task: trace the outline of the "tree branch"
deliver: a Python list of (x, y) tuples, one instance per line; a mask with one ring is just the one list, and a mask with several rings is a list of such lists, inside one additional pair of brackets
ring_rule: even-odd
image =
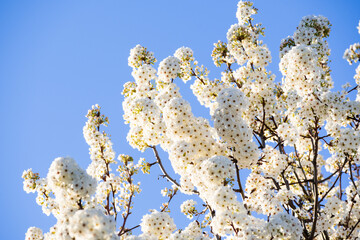
[[(174, 184), (180, 189), (181, 189), (181, 185), (167, 173), (163, 165), (160, 157), (156, 148), (156, 146), (150, 146), (151, 149), (152, 147), (155, 156), (157, 160), (157, 164), (158, 163), (163, 174), (170, 182)], [(192, 192), (198, 194), (198, 191), (194, 190), (192, 190)]]
[(315, 234), (316, 230), (316, 226), (318, 217), (319, 205), (318, 196), (319, 198), (318, 183), (317, 159), (318, 155), (318, 144), (319, 140), (318, 135), (318, 120), (316, 116), (315, 119), (315, 124), (314, 133), (313, 135), (310, 129), (309, 132), (312, 137), (311, 138), (312, 147), (314, 156), (312, 162), (314, 170), (313, 175), (314, 180), (313, 187), (315, 195), (314, 198), (314, 203), (313, 210), (314, 208), (313, 221), (312, 228), (311, 230), (309, 239), (314, 239)]

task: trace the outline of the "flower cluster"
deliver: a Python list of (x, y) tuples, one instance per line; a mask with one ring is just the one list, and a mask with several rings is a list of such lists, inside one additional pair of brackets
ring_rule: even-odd
[(250, 19), (251, 21), (251, 16), (257, 13), (257, 9), (253, 7), (253, 3), (249, 1), (239, 1), (237, 7), (237, 9), (236, 16), (239, 21), (239, 23), (247, 23)]
[(160, 80), (165, 83), (169, 83), (170, 82), (177, 77), (180, 72), (180, 61), (177, 57), (171, 56), (169, 56), (162, 61), (160, 62), (158, 71), (159, 79)]
[(214, 43), (214, 48), (211, 55), (213, 59), (214, 63), (217, 67), (220, 67), (222, 63), (224, 63), (230, 65), (234, 63), (235, 61), (235, 60), (232, 55), (230, 55), (229, 51), (225, 42), (218, 41), (217, 43)]
[(273, 215), (278, 213), (282, 211), (281, 207), (281, 203), (276, 197), (276, 192), (272, 188), (272, 181), (257, 173), (251, 173), (247, 178), (245, 191), (248, 193), (247, 197), (245, 201), (247, 205), (253, 210), (259, 213), (267, 215)]
[(156, 58), (154, 58), (153, 53), (148, 51), (147, 50), (146, 48), (140, 45), (137, 45), (137, 46), (132, 49), (131, 49), (129, 58), (128, 59), (128, 63), (130, 67), (137, 68), (143, 64), (143, 63), (148, 64), (153, 64), (156, 62)]
[(203, 233), (201, 228), (200, 227), (198, 222), (194, 221), (193, 221), (182, 231), (181, 232), (177, 232), (171, 235), (169, 239), (172, 240), (194, 239), (209, 240), (210, 238), (208, 235), (204, 234)]
[(302, 226), (299, 220), (293, 216), (285, 213), (278, 213), (270, 218), (269, 224), (267, 228), (267, 229), (275, 239), (286, 239), (290, 240), (295, 239), (301, 239)]
[(273, 148), (269, 146), (266, 146), (263, 150), (263, 152), (264, 156), (258, 164), (261, 172), (264, 173), (264, 176), (269, 177), (277, 178), (286, 168), (288, 166), (287, 161), (287, 157), (285, 154), (281, 154), (278, 150)]
[(47, 176), (48, 182), (50, 188), (53, 192), (59, 204), (64, 206), (76, 206), (79, 200), (87, 201), (91, 195), (95, 192), (96, 186), (97, 184), (95, 179), (90, 176), (82, 169), (78, 165), (74, 159), (67, 157), (65, 158), (61, 157), (54, 160), (51, 165)]
[(150, 237), (155, 237), (158, 239), (165, 238), (171, 235), (171, 234), (176, 228), (176, 227), (172, 218), (166, 213), (162, 212), (155, 211), (150, 214), (144, 215), (142, 219), (140, 224), (142, 232), (146, 235)]
[(190, 48), (186, 47), (182, 47), (177, 50), (176, 51), (174, 55), (176, 58), (180, 60), (180, 70), (179, 77), (185, 82), (190, 80), (192, 75), (193, 75), (192, 69), (191, 62), (194, 61), (193, 52)]
[(210, 180), (209, 183), (210, 184), (218, 185), (222, 184), (228, 180), (232, 180), (235, 179), (235, 170), (233, 164), (227, 157), (223, 156), (214, 156), (202, 162), (201, 167), (203, 169), (202, 173), (202, 177), (206, 180)]
[(24, 190), (24, 191), (28, 193), (33, 192), (35, 192), (36, 188), (36, 183), (39, 178), (40, 180), (39, 174), (32, 171), (32, 169), (27, 169), (29, 170), (24, 171), (22, 175), (22, 177), (24, 180), (23, 184)]
[(182, 213), (183, 213), (188, 217), (186, 218), (192, 219), (193, 217), (197, 212), (195, 206), (197, 203), (196, 201), (192, 200), (187, 200), (183, 202), (180, 207)]
[(109, 137), (105, 132), (101, 133), (99, 130), (100, 126), (108, 124), (108, 118), (100, 114), (100, 109), (101, 109), (98, 105), (94, 105), (88, 112), (89, 113), (85, 116), (89, 119), (83, 129), (84, 138), (89, 146), (90, 146), (89, 151), (92, 162), (89, 166), (87, 170), (88, 174), (95, 178), (99, 180), (103, 178), (111, 169), (107, 169), (110, 163), (115, 163), (115, 153), (112, 148), (112, 143)]
[(252, 134), (251, 130), (242, 118), (242, 114), (249, 104), (246, 97), (244, 95), (240, 90), (233, 88), (222, 89), (217, 98), (218, 107), (215, 111), (213, 118), (215, 122), (214, 125), (217, 133), (225, 143), (225, 146), (231, 151), (232, 155), (236, 160), (240, 168), (248, 168), (253, 162), (257, 160), (259, 155), (256, 144), (252, 140)]
[(34, 227), (30, 227), (27, 231), (25, 235), (25, 240), (39, 240), (44, 238), (43, 233), (41, 229)]
[(70, 218), (69, 223), (69, 232), (70, 236), (76, 239), (90, 239), (88, 240), (97, 239), (113, 240), (118, 239), (115, 233), (115, 222), (113, 218), (104, 215), (102, 211), (97, 209), (86, 209), (82, 211), (78, 211)]

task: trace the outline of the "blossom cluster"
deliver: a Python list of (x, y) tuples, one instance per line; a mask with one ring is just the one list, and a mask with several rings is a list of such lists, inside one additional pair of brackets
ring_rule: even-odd
[[(45, 178), (40, 178), (39, 174), (29, 169), (23, 172), (23, 184), (25, 192), (38, 192), (37, 203), (41, 206), (44, 213), (48, 215), (53, 214), (58, 222), (45, 234), (39, 229), (31, 226), (26, 233), (26, 239), (46, 240), (88, 239), (104, 239), (109, 240), (120, 239), (116, 230), (116, 220), (119, 213), (123, 216), (129, 215), (132, 207), (132, 199), (140, 190), (139, 183), (134, 183), (133, 176), (138, 173), (140, 169), (144, 172), (148, 172), (148, 165), (143, 158), (136, 165), (131, 156), (123, 155), (118, 156), (119, 164), (114, 158), (115, 154), (112, 148), (111, 140), (105, 132), (100, 133), (100, 126), (108, 124), (108, 118), (101, 114), (99, 105), (94, 105), (87, 115), (88, 120), (84, 128), (84, 137), (90, 147), (89, 151), (91, 162), (86, 171), (81, 168), (73, 158), (67, 157), (59, 157), (53, 161)], [(111, 172), (110, 164), (118, 165), (118, 176)]]

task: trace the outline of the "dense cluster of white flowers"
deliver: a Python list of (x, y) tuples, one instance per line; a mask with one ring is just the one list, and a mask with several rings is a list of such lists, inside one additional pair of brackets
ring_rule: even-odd
[(301, 236), (302, 228), (301, 224), (299, 220), (293, 216), (286, 213), (279, 213), (277, 214), (272, 216), (270, 219), (267, 229), (275, 239), (289, 239), (287, 240), (297, 239)]
[(43, 233), (41, 229), (34, 227), (30, 227), (27, 231), (25, 235), (25, 240), (36, 240), (43, 239)]
[[(46, 214), (52, 213), (59, 221), (43, 236), (41, 230), (33, 227), (26, 233), (26, 239), (119, 239), (123, 240), (182, 239), (278, 239), (357, 239), (360, 235), (360, 166), (360, 94), (352, 101), (349, 94), (357, 89), (360, 83), (360, 64), (356, 70), (355, 80), (356, 86), (352, 88), (347, 84), (342, 92), (332, 92), (333, 82), (330, 74), (329, 59), (330, 52), (326, 39), (330, 33), (331, 23), (324, 16), (307, 16), (302, 18), (294, 34), (281, 41), (279, 67), (283, 77), (281, 83), (274, 83), (275, 76), (265, 68), (272, 60), (269, 48), (258, 38), (264, 34), (264, 28), (259, 24), (252, 24), (257, 10), (250, 1), (239, 1), (236, 15), (238, 22), (232, 25), (227, 33), (226, 42), (219, 41), (213, 45), (212, 58), (217, 67), (226, 66), (219, 79), (211, 79), (207, 68), (198, 64), (191, 49), (187, 47), (178, 48), (174, 54), (161, 61), (157, 69), (153, 66), (156, 60), (152, 52), (140, 45), (130, 50), (128, 61), (134, 80), (124, 84), (123, 118), (130, 127), (127, 137), (129, 144), (140, 151), (151, 149), (154, 153), (156, 161), (150, 164), (141, 159), (136, 165), (131, 157), (124, 155), (119, 156), (118, 174), (113, 173), (111, 167), (117, 163), (110, 139), (105, 132), (100, 132), (100, 126), (108, 124), (108, 119), (100, 113), (100, 106), (94, 105), (87, 115), (88, 120), (83, 130), (92, 161), (86, 171), (82, 170), (73, 159), (68, 157), (55, 159), (46, 178), (41, 178), (30, 169), (23, 173), (25, 192), (38, 192), (37, 202)], [(170, 199), (158, 211), (152, 210), (150, 214), (144, 215), (139, 225), (131, 228), (126, 226), (134, 195), (140, 192), (140, 183), (134, 183), (132, 176), (138, 173), (140, 169), (146, 174), (154, 164), (159, 166), (165, 178), (173, 184), (171, 189), (165, 188), (161, 193)], [(189, 219), (196, 217), (184, 230), (178, 229), (169, 214), (169, 203), (178, 191), (188, 195), (197, 195), (205, 209), (197, 211), (195, 200), (185, 200), (179, 208)], [(190, 87), (200, 103), (209, 109), (213, 124), (207, 119), (195, 116), (188, 101), (183, 98), (176, 83), (178, 79), (188, 82), (193, 79)], [(344, 57), (351, 64), (360, 61), (360, 44), (355, 44), (345, 51)], [(168, 154), (171, 165), (179, 180), (168, 174), (158, 152), (158, 147)], [(117, 218), (120, 212), (123, 220), (120, 230), (116, 231)], [(244, 172), (249, 171), (245, 185), (241, 182)], [(141, 232), (133, 236), (131, 231), (141, 226)], [(348, 179), (347, 186), (343, 179)]]
[(180, 61), (177, 57), (171, 56), (169, 56), (162, 61), (160, 62), (158, 71), (159, 79), (165, 83), (169, 83), (172, 79), (175, 79), (180, 72)]
[(288, 163), (287, 162), (287, 157), (285, 154), (281, 154), (278, 150), (273, 148), (269, 146), (266, 146), (263, 150), (264, 155), (261, 161), (261, 163), (259, 163), (259, 169), (263, 172), (265, 177), (271, 177), (275, 178), (281, 174), (286, 168)]
[(249, 104), (243, 93), (239, 89), (231, 88), (227, 88), (218, 93), (217, 102), (218, 107), (213, 115), (214, 125), (218, 135), (225, 142), (224, 145), (230, 152), (231, 156), (235, 158), (240, 168), (249, 168), (259, 157), (258, 147), (252, 140), (252, 130), (242, 118), (242, 113), (245, 111)]
[(171, 235), (169, 239), (172, 240), (184, 240), (188, 239), (205, 240), (210, 240), (210, 237), (202, 232), (202, 230), (200, 227), (198, 222), (194, 221), (193, 221), (182, 231), (181, 232), (177, 232)]
[(193, 52), (190, 48), (186, 47), (182, 47), (177, 50), (176, 51), (174, 55), (176, 58), (180, 60), (180, 70), (179, 77), (185, 82), (190, 80), (193, 73), (192, 74), (191, 62), (195, 61), (194, 60), (193, 56)]
[(172, 232), (176, 230), (176, 227), (173, 220), (167, 213), (155, 211), (150, 214), (144, 215), (142, 219), (140, 224), (142, 232), (146, 235), (150, 237), (156, 237), (157, 239), (166, 238), (171, 235)]
[(90, 196), (95, 193), (96, 185), (96, 180), (90, 176), (82, 169), (77, 164), (74, 159), (67, 157), (65, 158), (61, 157), (54, 160), (51, 165), (47, 177), (48, 181), (48, 185), (56, 197), (56, 200), (58, 200), (59, 204), (64, 205), (63, 207), (76, 206), (79, 199), (86, 201), (88, 201)]
[(114, 219), (108, 216), (105, 216), (101, 210), (97, 209), (87, 209), (82, 211), (78, 211), (70, 218), (69, 223), (69, 234), (76, 239), (99, 239), (110, 240), (117, 239), (115, 232), (115, 228), (116, 228)]

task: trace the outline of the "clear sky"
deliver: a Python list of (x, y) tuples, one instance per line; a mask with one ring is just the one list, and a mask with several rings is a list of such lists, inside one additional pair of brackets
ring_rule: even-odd
[[(122, 118), (122, 87), (125, 82), (131, 80), (131, 69), (127, 63), (129, 50), (137, 44), (142, 44), (155, 54), (159, 62), (164, 58), (174, 53), (178, 47), (187, 46), (193, 49), (196, 59), (213, 71), (209, 77), (219, 78), (219, 70), (215, 68), (210, 57), (213, 45), (218, 40), (226, 41), (226, 33), (229, 27), (236, 22), (236, 0), (220, 1), (213, 0), (155, 1), (139, 0), (135, 1), (113, 0), (61, 0), (0, 0), (0, 100), (2, 135), (0, 139), (1, 160), (2, 164), (0, 179), (1, 188), (0, 203), (1, 208), (0, 229), (0, 239), (23, 239), (28, 226), (38, 226), (46, 232), (55, 222), (54, 218), (42, 214), (41, 209), (35, 202), (36, 194), (27, 194), (23, 191), (21, 175), (24, 169), (32, 168), (44, 177), (53, 159), (60, 156), (72, 156), (85, 169), (90, 162), (87, 145), (82, 135), (82, 128), (86, 120), (85, 115), (90, 106), (97, 103), (102, 107), (102, 112), (110, 118), (110, 126), (105, 130), (111, 134), (116, 154), (122, 153), (132, 155), (136, 159), (144, 156), (150, 163), (155, 159), (149, 150), (143, 154), (131, 148), (126, 141), (127, 127)], [(273, 61), (269, 68), (277, 75), (277, 81), (281, 81), (281, 75), (278, 70), (278, 50), (281, 39), (293, 33), (302, 16), (313, 14), (327, 16), (333, 25), (330, 38), (332, 76), (337, 89), (346, 82), (354, 83), (355, 68), (342, 59), (343, 52), (351, 44), (360, 40), (356, 27), (360, 18), (360, 1), (310, 0), (255, 0), (255, 6), (259, 9), (259, 13), (255, 18), (255, 22), (262, 22), (266, 28), (264, 41), (272, 51)], [(160, 173), (157, 169), (152, 176), (146, 176), (138, 179), (144, 183), (144, 192), (136, 198), (136, 203), (129, 227), (138, 224), (143, 214), (149, 209), (157, 209), (166, 199), (161, 197), (160, 190), (162, 186), (170, 186), (166, 181), (158, 177)], [(207, 110), (199, 106), (189, 90), (189, 84), (185, 85), (176, 80), (182, 88), (181, 93), (190, 101), (197, 116), (209, 117)], [(178, 203), (191, 197), (184, 196), (174, 202), (174, 218), (178, 215)], [(176, 223), (180, 227), (186, 226), (185, 218), (181, 215)], [(167, 162), (167, 154), (161, 153), (162, 158)]]

